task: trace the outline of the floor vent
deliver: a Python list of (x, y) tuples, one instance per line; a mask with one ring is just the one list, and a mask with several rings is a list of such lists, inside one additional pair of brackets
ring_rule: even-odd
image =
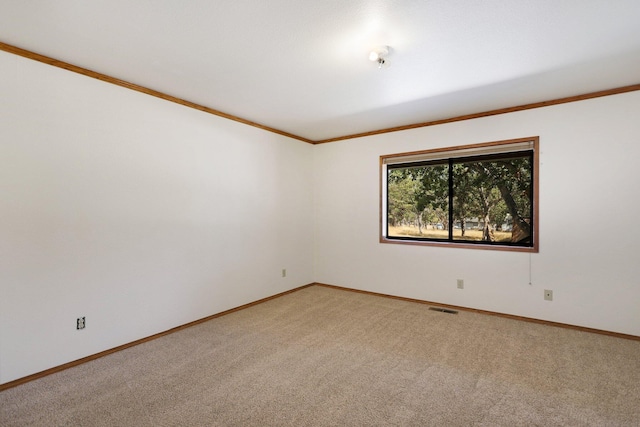
[(429, 310), (441, 312), (451, 314), (458, 314), (458, 311), (450, 309), (443, 308), (437, 307), (429, 307)]

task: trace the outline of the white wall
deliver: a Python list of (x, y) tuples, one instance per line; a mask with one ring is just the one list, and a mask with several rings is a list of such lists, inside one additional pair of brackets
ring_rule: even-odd
[[(0, 383), (4, 383), (302, 285), (313, 282), (312, 165), (313, 146), (0, 51), (0, 357)], [(86, 316), (86, 330), (75, 330), (76, 317)], [(288, 268), (287, 278), (281, 278), (281, 268)]]
[[(520, 112), (315, 146), (314, 152), (315, 254), (315, 278), (318, 282), (383, 293), (636, 335), (640, 335), (640, 228), (637, 223), (640, 213), (640, 119), (640, 91), (614, 96)], [(469, 249), (426, 247), (379, 243), (379, 155), (540, 135), (540, 252), (535, 254)], [(554, 300), (550, 302), (543, 299), (543, 289), (554, 290)], [(465, 290), (456, 289), (457, 278), (465, 279)]]
[[(501, 312), (636, 335), (640, 335), (640, 288), (638, 280), (640, 241), (637, 158), (640, 154), (639, 92), (456, 123), (315, 146), (310, 145), (9, 54), (0, 51), (0, 383), (4, 383), (314, 281), (383, 293)], [(382, 244), (378, 243), (379, 155), (523, 137), (540, 135), (541, 159), (540, 190), (540, 254)], [(75, 319), (86, 315), (87, 329), (75, 331)], [(543, 301), (542, 289), (554, 290), (554, 302)], [(465, 290), (456, 289), (457, 278), (465, 279)], [(280, 277), (281, 268), (288, 268), (288, 278)]]

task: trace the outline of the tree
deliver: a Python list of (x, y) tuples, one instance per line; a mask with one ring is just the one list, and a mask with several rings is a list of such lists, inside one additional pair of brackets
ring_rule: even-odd
[(488, 189), (483, 186), (478, 187), (478, 192), (480, 199), (481, 216), (483, 219), (484, 224), (482, 238), (483, 241), (495, 241), (494, 231), (491, 225), (493, 224), (491, 212), (494, 208), (501, 200), (501, 196), (498, 190), (494, 187)]
[(443, 224), (444, 228), (448, 230), (448, 213), (449, 209), (448, 196), (448, 180), (449, 168), (448, 164), (439, 163), (425, 166), (421, 168), (419, 177), (421, 180), (424, 191), (417, 199), (418, 206), (424, 212), (428, 214), (429, 218), (435, 218), (438, 222)]
[(389, 171), (388, 190), (388, 220), (391, 225), (396, 226), (410, 222), (413, 222), (417, 214), (414, 201), (416, 189), (415, 182), (408, 176), (403, 176), (402, 170), (396, 169)]
[(425, 223), (435, 218), (442, 222), (443, 211), (448, 211), (447, 195), (448, 191), (448, 165), (444, 164), (388, 169), (388, 217), (391, 224), (396, 225), (402, 222), (411, 222), (417, 225), (419, 234), (422, 234)]
[[(388, 172), (388, 215), (390, 223), (409, 220), (416, 225), (420, 234), (429, 238), (458, 241), (482, 240), (490, 243), (498, 240), (519, 246), (534, 247), (533, 233), (536, 209), (534, 195), (536, 182), (533, 169), (538, 145), (537, 138), (533, 138), (412, 152), (380, 157)], [(429, 231), (424, 234), (423, 227), (430, 224), (448, 231), (448, 238), (441, 233)], [(482, 235), (469, 230), (472, 224), (482, 230)]]
[(460, 222), (461, 236), (465, 238), (466, 232), (466, 220), (471, 217), (476, 216), (478, 202), (477, 191), (478, 171), (464, 163), (457, 163), (453, 165), (453, 181), (454, 185), (453, 196), (453, 217)]
[[(495, 241), (494, 230), (497, 223), (501, 225), (510, 217), (512, 222), (511, 242), (523, 242), (531, 238), (531, 183), (532, 169), (531, 158), (528, 153), (512, 153), (508, 156), (477, 158), (453, 159), (451, 171), (447, 160), (397, 167), (388, 169), (388, 218), (390, 224), (415, 223), (421, 236), (424, 223), (436, 221), (443, 224), (446, 230), (450, 227), (449, 215), (450, 203), (453, 209), (452, 215), (455, 221), (459, 221), (463, 238), (466, 233), (466, 223), (469, 218), (476, 217), (484, 223), (482, 238), (485, 241)], [(452, 194), (449, 187), (450, 173), (453, 184)]]
[(514, 157), (502, 159), (489, 159), (485, 161), (468, 161), (454, 164), (454, 216), (460, 221), (463, 237), (465, 233), (465, 218), (476, 217), (483, 221), (482, 241), (494, 241), (493, 224), (500, 223), (505, 220), (507, 211), (513, 220), (511, 241), (515, 242), (522, 241), (530, 237), (530, 225), (526, 220), (529, 216), (531, 204), (530, 193), (531, 171), (530, 167), (531, 163), (529, 157)]
[(487, 162), (477, 163), (477, 167), (482, 171), (499, 191), (507, 209), (512, 218), (512, 242), (517, 242), (524, 241), (530, 238), (531, 234), (531, 227), (527, 219), (530, 221), (532, 203), (531, 198), (531, 162), (529, 157), (518, 157), (507, 159), (495, 160)]

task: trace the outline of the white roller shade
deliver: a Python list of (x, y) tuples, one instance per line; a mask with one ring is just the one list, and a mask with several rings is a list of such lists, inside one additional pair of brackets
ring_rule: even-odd
[(414, 152), (394, 154), (386, 156), (381, 156), (381, 160), (382, 164), (388, 165), (417, 162), (466, 157), (482, 155), (506, 153), (533, 150), (535, 145), (535, 140), (526, 140), (497, 144), (482, 144), (474, 146), (466, 146), (458, 148), (450, 148), (442, 150), (438, 149), (419, 152)]

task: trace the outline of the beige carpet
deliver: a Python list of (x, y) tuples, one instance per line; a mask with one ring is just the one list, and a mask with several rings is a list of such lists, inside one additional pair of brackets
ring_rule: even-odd
[(640, 342), (467, 312), (448, 314), (428, 310), (426, 305), (313, 286), (0, 393), (0, 426), (474, 426), (640, 426)]

